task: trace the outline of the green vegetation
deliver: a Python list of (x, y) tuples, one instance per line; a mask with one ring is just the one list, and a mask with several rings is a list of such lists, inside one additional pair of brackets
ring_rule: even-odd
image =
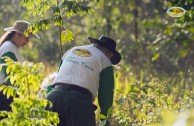
[[(89, 44), (87, 37), (90, 36), (98, 38), (102, 34), (113, 37), (117, 42), (119, 52), (122, 54), (122, 60), (120, 64), (115, 67), (115, 91), (114, 106), (110, 109), (108, 118), (98, 114), (96, 118), (105, 118), (104, 122), (97, 122), (102, 126), (107, 119), (111, 119), (111, 125), (116, 126), (170, 126), (180, 121), (185, 122), (183, 126), (191, 126), (194, 122), (194, 101), (194, 58), (194, 43), (194, 0), (137, 0), (78, 0), (74, 1), (40, 0), (35, 1), (33, 0), (4, 0), (0, 2), (0, 15), (1, 29), (0, 33), (3, 34), (3, 28), (12, 25), (15, 20), (23, 19), (32, 22), (31, 30), (40, 34), (41, 40), (32, 40), (33, 42), (29, 43), (29, 47), (22, 49), (22, 53), (30, 62), (26, 62), (26, 66), (15, 63), (8, 62), (11, 68), (7, 72), (15, 71), (11, 78), (13, 84), (20, 89), (17, 92), (20, 97), (16, 97), (12, 106), (14, 111), (8, 114), (8, 118), (0, 122), (0, 124), (22, 122), (26, 121), (26, 125), (32, 125), (31, 122), (37, 122), (37, 125), (49, 124), (47, 125), (56, 124), (58, 120), (55, 113), (48, 112), (43, 109), (47, 103), (45, 100), (38, 97), (37, 92), (44, 77), (51, 72), (56, 71), (62, 53), (66, 52), (69, 48), (76, 45)], [(166, 10), (174, 6), (183, 7), (186, 11), (185, 15), (179, 18), (170, 17), (166, 14)], [(7, 87), (0, 87), (8, 96), (17, 94), (15, 88)], [(28, 70), (30, 76), (27, 81), (23, 76), (25, 76)], [(39, 65), (40, 61), (45, 65)], [(0, 113), (6, 114), (5, 111)]]
[[(167, 86), (171, 84), (167, 81), (151, 80), (149, 82), (137, 81), (137, 80), (133, 75), (128, 78), (125, 77), (123, 81), (120, 80), (122, 75), (118, 77), (117, 87), (115, 91), (116, 93), (115, 97), (116, 95), (115, 103), (112, 116), (113, 125), (120, 126), (147, 126), (151, 125), (156, 126), (156, 125), (161, 126), (170, 126), (177, 121), (178, 117), (177, 115), (181, 112), (185, 111), (189, 111), (193, 109), (194, 105), (193, 100), (194, 92), (188, 89), (185, 89), (179, 90), (178, 84), (177, 87)], [(191, 121), (188, 125), (194, 123), (189, 118), (188, 118), (187, 122)], [(170, 117), (165, 113), (172, 114), (172, 118)], [(190, 118), (192, 118), (193, 120), (193, 116), (191, 112), (190, 114)], [(118, 74), (121, 74), (120, 71)]]
[(40, 89), (41, 83), (43, 79), (42, 73), (43, 73), (44, 68), (42, 64), (38, 63), (39, 64), (34, 64), (30, 62), (23, 62), (25, 63), (21, 64), (18, 62), (14, 62), (10, 59), (6, 57), (6, 65), (8, 66), (6, 71), (10, 76), (6, 79), (10, 79), (10, 81), (12, 85), (8, 86), (4, 85), (0, 86), (0, 90), (5, 94), (6, 94), (8, 98), (12, 95), (14, 100), (11, 105), (12, 111), (13, 112), (1, 111), (0, 112), (0, 116), (2, 116), (6, 117), (6, 118), (0, 121), (0, 125), (3, 126), (15, 126), (13, 125), (22, 126), (39, 126), (44, 125), (46, 126), (55, 125), (59, 122), (58, 115), (57, 113), (51, 112), (47, 110), (45, 110), (45, 107), (49, 104), (50, 104), (47, 100), (39, 98), (37, 94)]

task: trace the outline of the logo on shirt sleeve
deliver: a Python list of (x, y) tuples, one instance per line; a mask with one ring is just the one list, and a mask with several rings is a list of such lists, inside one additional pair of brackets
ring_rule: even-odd
[(74, 49), (73, 52), (74, 54), (82, 57), (89, 57), (93, 55), (90, 53), (91, 52), (85, 49)]

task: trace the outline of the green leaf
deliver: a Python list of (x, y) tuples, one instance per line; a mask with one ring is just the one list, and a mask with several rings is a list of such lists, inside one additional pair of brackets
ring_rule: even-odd
[(134, 85), (130, 85), (128, 88), (128, 91), (126, 92), (133, 92), (134, 88)]
[(12, 88), (8, 88), (7, 93), (7, 98), (10, 98), (8, 97), (13, 96), (13, 89)]
[(113, 108), (112, 105), (108, 110), (107, 115), (110, 116), (112, 112)]
[(8, 88), (6, 85), (5, 88), (3, 90), (3, 94), (6, 95)]
[(70, 30), (66, 29), (66, 30), (62, 32), (61, 36), (62, 42), (63, 44), (68, 42), (72, 42), (70, 41), (74, 40), (74, 35)]
[(107, 117), (105, 115), (101, 114), (99, 114), (99, 118), (102, 119), (106, 119)]
[(10, 83), (13, 84), (14, 84), (15, 80), (14, 75), (10, 75)]
[(161, 54), (157, 53), (153, 55), (155, 56), (152, 57), (152, 61), (154, 61), (158, 59), (160, 55)]
[(122, 104), (126, 101), (126, 97), (122, 97), (117, 100), (116, 101), (117, 105), (121, 105)]

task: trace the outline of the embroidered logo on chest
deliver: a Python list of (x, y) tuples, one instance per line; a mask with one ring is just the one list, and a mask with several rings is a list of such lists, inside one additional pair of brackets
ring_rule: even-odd
[(85, 49), (76, 49), (72, 51), (74, 52), (73, 53), (76, 55), (83, 57), (89, 57), (93, 55), (87, 50)]

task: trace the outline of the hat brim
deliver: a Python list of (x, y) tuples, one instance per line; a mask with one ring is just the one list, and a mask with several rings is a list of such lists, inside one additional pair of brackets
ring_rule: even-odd
[[(12, 27), (7, 27), (9, 28), (4, 28), (4, 31), (10, 32), (15, 31), (19, 33), (24, 35), (25, 34), (21, 32), (16, 29), (15, 29)], [(28, 37), (31, 38), (38, 38), (41, 39), (39, 38), (41, 37), (36, 34), (29, 33)]]
[(113, 54), (113, 56), (110, 60), (113, 65), (115, 65), (119, 63), (121, 59), (121, 57), (120, 53), (115, 50), (109, 49), (108, 46), (101, 41), (97, 39), (90, 37), (88, 37), (89, 41), (92, 43), (96, 43), (110, 50)]

